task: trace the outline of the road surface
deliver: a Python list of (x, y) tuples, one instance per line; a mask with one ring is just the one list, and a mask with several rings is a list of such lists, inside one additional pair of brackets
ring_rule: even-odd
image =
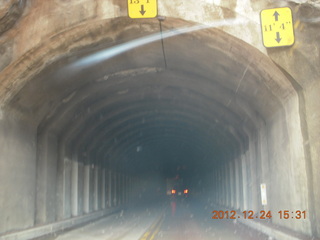
[(123, 210), (100, 220), (81, 227), (80, 228), (61, 233), (46, 239), (67, 240), (75, 239), (80, 240), (159, 240), (205, 240), (209, 239), (224, 240), (265, 240), (269, 238), (232, 220), (215, 220), (211, 219), (211, 213), (213, 209), (208, 205), (195, 202), (177, 200), (175, 201), (168, 201), (151, 206), (141, 206), (126, 210)]

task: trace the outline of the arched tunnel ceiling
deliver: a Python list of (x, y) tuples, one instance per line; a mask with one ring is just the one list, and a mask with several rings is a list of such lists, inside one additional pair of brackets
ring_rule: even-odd
[[(294, 90), (290, 84), (276, 66), (264, 55), (245, 43), (217, 29), (212, 28), (187, 33), (164, 39), (167, 68), (164, 67), (164, 59), (160, 40), (132, 49), (96, 64), (75, 69), (73, 63), (86, 56), (105, 49), (112, 51), (113, 47), (155, 33), (159, 33), (159, 22), (155, 20), (132, 21), (124, 18), (92, 23), (87, 26), (80, 26), (86, 30), (74, 29), (57, 36), (47, 43), (51, 48), (52, 59), (50, 64), (43, 64), (44, 59), (38, 61), (38, 72), (25, 74), (33, 77), (20, 84), (21, 90), (11, 98), (9, 105), (13, 108), (28, 115), (38, 129), (38, 134), (48, 131), (54, 132), (60, 141), (60, 145), (68, 146), (70, 150), (77, 153), (79, 161), (92, 157), (101, 164), (109, 164), (134, 171), (140, 166), (134, 162), (148, 163), (152, 154), (156, 165), (183, 160), (193, 168), (201, 162), (211, 160), (216, 161), (237, 151), (245, 151), (248, 145), (248, 135), (253, 133), (275, 112), (280, 109)], [(162, 23), (164, 31), (176, 31), (179, 27), (195, 25), (178, 19), (168, 19)], [(91, 38), (81, 42), (82, 34)], [(178, 150), (179, 154), (170, 153)], [(40, 46), (38, 51), (46, 47)]]

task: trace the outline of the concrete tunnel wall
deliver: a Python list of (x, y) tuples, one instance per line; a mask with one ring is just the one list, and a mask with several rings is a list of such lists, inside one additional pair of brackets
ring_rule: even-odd
[[(159, 12), (168, 18), (161, 24), (165, 31), (226, 18), (237, 17), (250, 8), (249, 25), (228, 26), (191, 32), (165, 39), (165, 48), (168, 67), (164, 66), (162, 51), (159, 41), (131, 50), (87, 68), (72, 69), (73, 62), (88, 54), (158, 32), (160, 23), (156, 19), (131, 20), (126, 17), (126, 6), (117, 1), (77, 1), (68, 6), (62, 1), (19, 1), (10, 1), (0, 9), (1, 14), (10, 6), (13, 10), (7, 29), (1, 29), (1, 44), (4, 53), (1, 57), (1, 101), (0, 144), (1, 150), (0, 173), (0, 235), (28, 228), (123, 205), (139, 197), (133, 189), (139, 188), (144, 177), (132, 171), (138, 158), (133, 154), (138, 146), (153, 149), (160, 144), (157, 154), (168, 147), (162, 141), (170, 139), (177, 150), (182, 143), (195, 148), (195, 166), (209, 165), (200, 168), (210, 188), (206, 190), (215, 203), (228, 208), (258, 211), (263, 208), (274, 213), (280, 210), (308, 210), (307, 219), (301, 221), (272, 217), (273, 223), (310, 236), (319, 236), (319, 191), (316, 184), (319, 179), (319, 101), (319, 70), (315, 68), (319, 55), (310, 55), (310, 46), (319, 46), (308, 39), (298, 38), (305, 45), (286, 50), (266, 52), (261, 43), (257, 20), (260, 9), (287, 4), (294, 9), (297, 18), (304, 7), (291, 2), (257, 4), (246, 1), (243, 7), (235, 1), (214, 4), (203, 1), (195, 5), (159, 1)], [(267, 183), (268, 206), (262, 207), (260, 198), (260, 183)], [(304, 29), (296, 28), (297, 37), (315, 27), (304, 22)], [(194, 8), (193, 14), (184, 14)], [(159, 127), (166, 128), (165, 132), (159, 131)]]

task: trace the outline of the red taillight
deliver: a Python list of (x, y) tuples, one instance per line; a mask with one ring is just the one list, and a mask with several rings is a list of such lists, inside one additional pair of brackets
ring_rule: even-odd
[(188, 194), (188, 189), (185, 189), (184, 192), (184, 194)]
[(176, 194), (176, 190), (174, 189), (172, 189), (171, 192), (172, 194)]

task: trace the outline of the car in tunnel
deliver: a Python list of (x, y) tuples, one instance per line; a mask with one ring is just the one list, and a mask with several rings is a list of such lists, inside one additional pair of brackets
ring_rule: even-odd
[(187, 188), (175, 188), (171, 189), (171, 191), (169, 195), (171, 199), (183, 198), (184, 199), (189, 197), (189, 189)]
[(183, 183), (183, 179), (176, 176), (175, 178), (167, 178), (166, 181), (166, 193), (170, 199), (171, 200), (180, 199), (184, 199), (189, 197), (189, 189), (186, 184)]

